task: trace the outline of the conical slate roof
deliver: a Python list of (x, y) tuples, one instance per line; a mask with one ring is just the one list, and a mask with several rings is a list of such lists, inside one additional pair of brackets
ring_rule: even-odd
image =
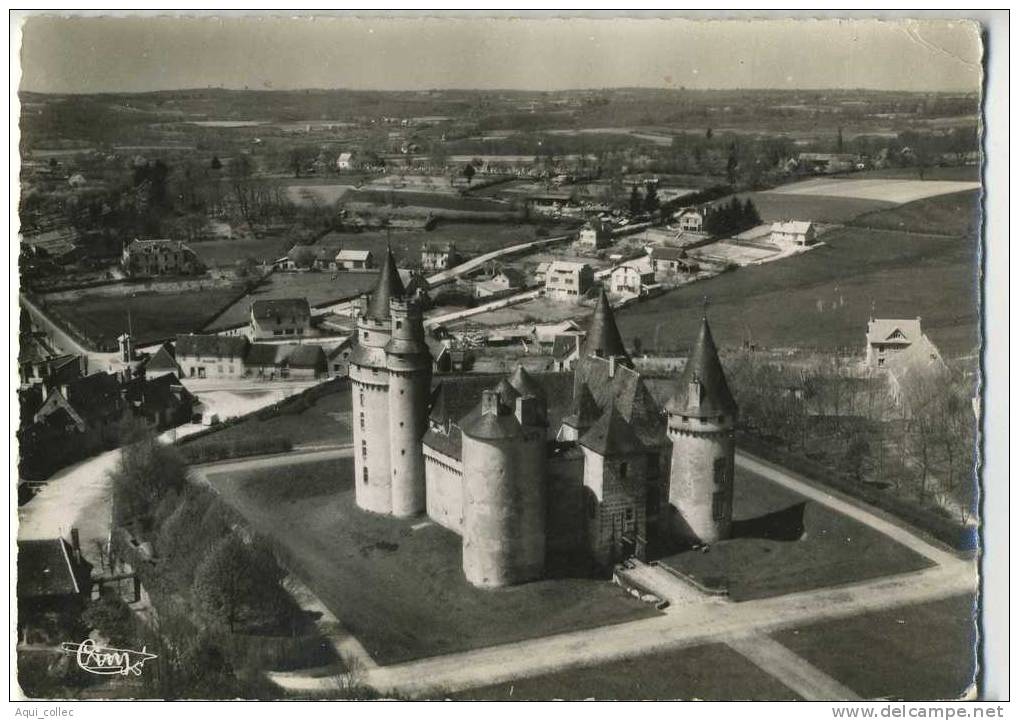
[[(671, 413), (700, 416), (727, 415), (735, 414), (738, 408), (728, 386), (707, 319), (704, 317), (699, 334), (675, 391), (666, 405), (666, 410)], [(692, 403), (689, 397), (691, 384), (696, 379), (701, 387), (701, 399)]]
[(521, 396), (521, 393), (504, 377), (497, 385), (494, 390), (498, 392), (500, 400), (503, 404), (510, 406), (514, 403), (516, 398)]
[(371, 296), (366, 313), (367, 317), (374, 320), (384, 321), (390, 318), (389, 302), (393, 298), (402, 298), (406, 292), (400, 277), (391, 249), (387, 248), (386, 255), (383, 266), (380, 272), (377, 284)]
[(531, 396), (542, 399), (546, 397), (545, 392), (541, 385), (524, 369), (522, 365), (518, 365), (509, 380), (509, 384), (517, 391), (519, 395), (524, 397)]
[(576, 428), (589, 428), (596, 422), (600, 414), (600, 410), (587, 384), (583, 384), (576, 392), (570, 414), (563, 420)]
[(582, 350), (583, 356), (597, 355), (604, 357), (615, 357), (624, 359), (625, 363), (629, 364), (630, 360), (626, 350), (615, 320), (613, 311), (603, 287), (600, 291), (595, 309)]
[(644, 447), (632, 427), (623, 417), (613, 405), (609, 408), (597, 421), (580, 439), (580, 444), (604, 456), (627, 454), (643, 451)]

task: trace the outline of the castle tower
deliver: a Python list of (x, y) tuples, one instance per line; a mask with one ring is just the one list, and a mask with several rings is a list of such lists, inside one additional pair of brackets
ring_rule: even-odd
[(710, 543), (727, 538), (731, 532), (734, 471), (734, 430), (738, 409), (728, 387), (706, 317), (675, 392), (666, 405), (668, 417), (668, 435), (673, 445), (669, 489), (669, 524), (674, 538), (695, 543)]
[(633, 364), (626, 350), (615, 320), (613, 311), (603, 287), (600, 292), (593, 316), (581, 350), (581, 357), (594, 356), (604, 358), (614, 358), (615, 362), (632, 368)]
[(389, 373), (387, 356), (385, 348), (392, 336), (391, 300), (403, 298), (404, 290), (391, 252), (388, 250), (376, 287), (357, 320), (357, 339), (349, 359), (349, 374), (351, 378), (355, 453), (355, 496), (357, 505), (364, 510), (387, 514), (392, 513), (392, 490), (390, 458), (390, 436)]
[(467, 580), (476, 586), (490, 588), (516, 584), (538, 579), (544, 574), (546, 543), (546, 432), (544, 419), (547, 413), (544, 400), (533, 395), (523, 396), (498, 388), (484, 391), (480, 405), (465, 422), (462, 431), (462, 449), (464, 486), (463, 509), (463, 568)]
[(425, 510), (425, 468), (421, 442), (427, 427), (432, 365), (432, 358), (425, 342), (421, 311), (417, 302), (393, 297), (390, 302), (390, 313), (392, 321), (392, 335), (385, 347), (389, 384), (388, 392), (392, 514), (401, 518), (416, 515)]

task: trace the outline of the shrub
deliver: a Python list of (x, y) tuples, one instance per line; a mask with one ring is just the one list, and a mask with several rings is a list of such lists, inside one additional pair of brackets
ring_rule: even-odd
[(290, 452), (293, 448), (292, 440), (285, 438), (276, 438), (270, 439), (252, 438), (217, 442), (210, 441), (199, 444), (181, 446), (182, 454), (189, 464), (200, 464), (248, 456)]

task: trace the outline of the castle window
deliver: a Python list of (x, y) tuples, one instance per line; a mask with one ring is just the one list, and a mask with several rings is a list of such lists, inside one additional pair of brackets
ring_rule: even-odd
[(369, 472), (367, 467), (363, 467), (363, 483), (367, 485), (368, 481)]
[(718, 458), (714, 460), (713, 469), (714, 482), (716, 486), (724, 487), (728, 484), (729, 478), (727, 458)]
[(405, 455), (405, 449), (401, 449), (401, 456)]
[(360, 413), (360, 427), (363, 431), (365, 428), (365, 415), (362, 411), (362, 413)]
[(364, 331), (363, 333), (363, 337), (366, 341), (367, 340), (369, 335), (368, 331)]
[(725, 491), (718, 491), (713, 494), (712, 499), (712, 519), (716, 521), (722, 521), (728, 516), (728, 493)]
[(398, 320), (396, 321), (395, 322), (395, 328), (398, 330), (402, 328), (402, 321)]
[(627, 507), (625, 510), (625, 520), (629, 522), (634, 520), (635, 512), (633, 507)]
[(366, 458), (367, 456), (367, 444), (365, 440), (362, 440), (361, 446), (362, 452), (362, 456)]

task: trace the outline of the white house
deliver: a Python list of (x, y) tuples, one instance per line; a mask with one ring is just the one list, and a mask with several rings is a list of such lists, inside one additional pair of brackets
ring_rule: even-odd
[(610, 275), (609, 292), (617, 295), (636, 296), (643, 294), (644, 288), (654, 282), (654, 273), (647, 262), (640, 266), (636, 263), (627, 263), (613, 269)]
[(704, 220), (704, 213), (695, 208), (685, 208), (674, 216), (678, 222), (681, 230), (699, 232), (703, 230)]
[(344, 152), (339, 154), (336, 161), (336, 170), (348, 170), (352, 169), (353, 163), (353, 154), (350, 152)]
[(869, 367), (876, 368), (883, 367), (890, 358), (926, 338), (922, 332), (921, 319), (918, 317), (914, 319), (871, 319), (868, 323), (867, 334), (866, 363)]
[(359, 270), (374, 268), (374, 259), (370, 250), (364, 250), (344, 249), (339, 251), (335, 257), (335, 265), (338, 270)]
[(553, 300), (566, 301), (579, 301), (593, 283), (594, 275), (592, 268), (586, 263), (563, 261), (554, 261), (550, 265), (546, 275), (545, 285), (546, 295)]
[(809, 221), (787, 221), (773, 223), (771, 229), (770, 242), (776, 245), (787, 247), (799, 246), (801, 247), (813, 244), (816, 240), (816, 230), (814, 224)]
[(597, 250), (608, 246), (611, 241), (611, 233), (609, 229), (602, 221), (596, 219), (589, 222), (581, 229), (577, 243), (580, 246)]

